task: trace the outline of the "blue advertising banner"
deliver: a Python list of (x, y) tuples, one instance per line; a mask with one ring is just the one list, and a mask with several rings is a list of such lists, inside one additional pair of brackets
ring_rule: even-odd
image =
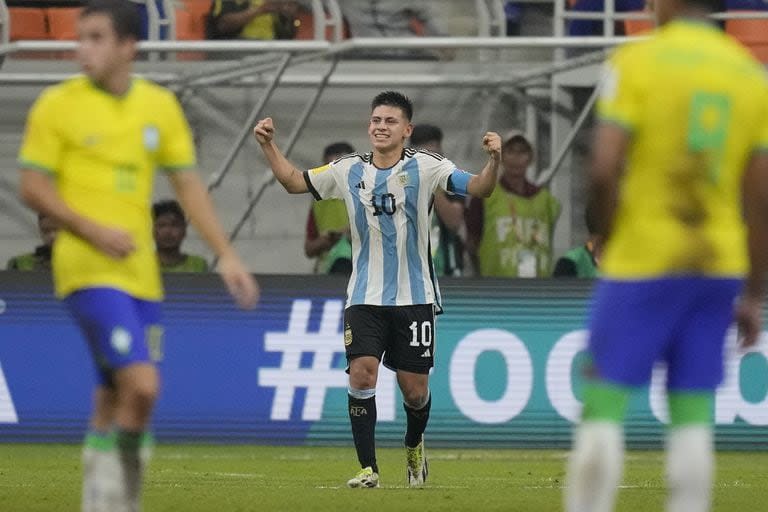
[[(152, 424), (159, 439), (174, 442), (251, 442), (265, 444), (335, 444), (351, 442), (346, 411), (346, 378), (342, 326), (344, 281), (324, 276), (261, 276), (263, 297), (256, 311), (237, 311), (216, 276), (173, 275), (166, 282), (164, 359), (161, 366), (163, 389)], [(585, 317), (591, 283), (573, 281), (460, 279), (443, 282), (446, 313), (438, 318), (435, 338), (427, 348), (436, 352), (436, 365), (431, 378), (433, 406), (429, 429), (430, 444), (446, 446), (567, 447), (572, 423), (579, 417)], [(0, 272), (0, 442), (79, 442), (87, 422), (95, 373), (85, 344), (63, 306), (53, 298), (48, 275)], [(717, 435), (721, 448), (768, 449), (768, 336), (764, 335), (759, 346), (746, 353), (737, 350), (734, 332), (729, 335), (726, 377), (716, 399)], [(639, 391), (632, 404), (626, 429), (629, 446), (659, 446), (666, 418), (663, 368), (656, 369), (650, 390)], [(377, 437), (381, 444), (401, 444), (405, 419), (393, 372), (381, 368), (377, 390), (378, 424)]]

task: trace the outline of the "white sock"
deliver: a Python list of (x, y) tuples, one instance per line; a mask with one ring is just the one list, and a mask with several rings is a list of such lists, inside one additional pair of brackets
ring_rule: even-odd
[(564, 491), (564, 502), (566, 512), (609, 512), (613, 510), (617, 489), (622, 477), (623, 463), (623, 430), (620, 424), (612, 422), (588, 422), (581, 423), (575, 430), (573, 445), (567, 468), (566, 487)]
[(710, 508), (711, 492), (714, 467), (713, 440), (712, 428), (707, 425), (691, 425), (671, 428), (667, 434), (667, 465), (668, 495), (667, 508), (668, 512), (707, 512)]
[(113, 447), (110, 451), (87, 446), (83, 449), (83, 479), (82, 512), (124, 512), (123, 472), (117, 450)]

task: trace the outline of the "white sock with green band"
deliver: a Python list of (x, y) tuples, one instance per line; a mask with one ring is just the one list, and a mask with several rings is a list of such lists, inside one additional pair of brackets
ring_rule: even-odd
[(621, 480), (623, 468), (623, 429), (619, 423), (608, 421), (585, 421), (577, 427), (574, 434), (573, 446), (568, 465), (564, 503), (566, 512), (612, 512), (618, 485)]
[(711, 491), (714, 468), (713, 441), (712, 427), (706, 425), (684, 425), (670, 428), (667, 434), (667, 469), (668, 493), (667, 512), (705, 512), (710, 509)]
[(107, 433), (91, 431), (85, 437), (82, 460), (83, 464), (83, 479), (82, 512), (111, 512), (124, 510), (123, 471), (119, 458), (115, 440), (115, 434), (111, 432)]

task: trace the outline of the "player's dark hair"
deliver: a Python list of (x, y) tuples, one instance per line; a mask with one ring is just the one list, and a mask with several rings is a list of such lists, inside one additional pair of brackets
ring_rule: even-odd
[(186, 223), (186, 217), (180, 204), (175, 200), (162, 200), (154, 203), (152, 207), (152, 213), (155, 220), (162, 215), (171, 214), (177, 217), (181, 222)]
[(111, 19), (115, 32), (120, 40), (128, 39), (141, 40), (141, 19), (136, 4), (130, 1), (124, 0), (89, 0), (81, 12), (79, 17), (82, 19), (88, 16), (99, 14), (107, 15)]
[(326, 160), (331, 156), (338, 155), (344, 155), (354, 153), (354, 149), (350, 143), (341, 141), (343, 142), (337, 142), (330, 144), (324, 148), (323, 153), (323, 159)]
[(385, 91), (378, 94), (373, 100), (371, 106), (371, 110), (373, 110), (377, 107), (382, 105), (400, 108), (409, 122), (412, 118), (413, 114), (413, 106), (411, 100), (403, 94), (395, 91)]
[(443, 137), (443, 132), (439, 127), (429, 124), (419, 124), (414, 126), (410, 138), (410, 142), (411, 146), (418, 147), (430, 142), (442, 143)]
[(724, 0), (684, 0), (688, 5), (696, 7), (712, 13), (717, 12), (721, 12), (725, 10), (725, 4)]

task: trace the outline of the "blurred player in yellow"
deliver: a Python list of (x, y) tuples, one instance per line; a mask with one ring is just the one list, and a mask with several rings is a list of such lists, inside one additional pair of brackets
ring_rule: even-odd
[(131, 74), (141, 21), (133, 3), (122, 0), (95, 0), (88, 3), (80, 14), (78, 57), (83, 74), (44, 91), (30, 111), (19, 159), (22, 198), (34, 209), (56, 220), (62, 227), (52, 254), (56, 295), (63, 299), (86, 339), (96, 366), (99, 381), (94, 394), (94, 409), (84, 447), (83, 511), (139, 511), (142, 474), (149, 454), (146, 431), (158, 392), (159, 378), (155, 363), (162, 353), (160, 315), (162, 288), (152, 233), (151, 196), (155, 168), (164, 169), (180, 201), (198, 230), (220, 259), (219, 270), (228, 289), (241, 307), (252, 308), (258, 299), (258, 286), (227, 240), (217, 220), (205, 188), (194, 169), (195, 157), (190, 131), (179, 104), (171, 92)]
[(714, 391), (723, 378), (723, 350), (726, 331), (735, 318), (744, 348), (755, 344), (759, 334), (768, 254), (768, 85), (763, 67), (742, 47), (707, 20), (710, 13), (721, 10), (716, 0), (655, 0), (655, 11), (660, 28), (647, 39), (620, 47), (607, 63), (598, 109), (599, 120), (593, 146), (590, 198), (607, 241), (601, 263), (602, 277), (595, 290), (589, 325), (589, 378), (585, 387), (582, 423), (575, 432), (565, 494), (567, 512), (604, 512), (612, 510), (623, 466), (623, 436), (621, 426), (631, 391), (648, 385), (655, 361), (666, 362), (670, 422), (667, 434), (668, 511), (677, 512), (709, 511), (713, 470), (713, 431)]

